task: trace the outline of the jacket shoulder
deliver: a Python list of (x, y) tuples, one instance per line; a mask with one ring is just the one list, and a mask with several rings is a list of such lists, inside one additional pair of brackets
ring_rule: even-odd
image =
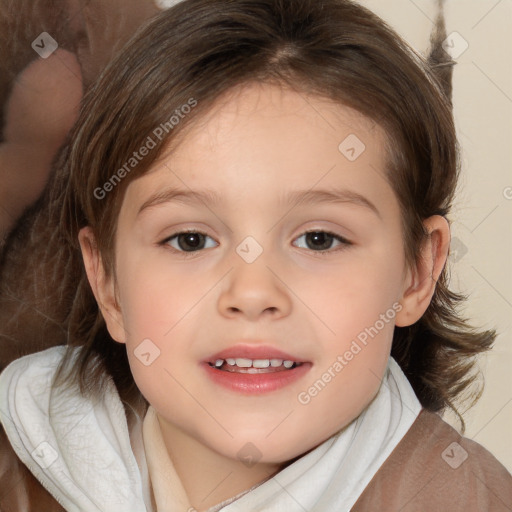
[(17, 456), (12, 447), (8, 439), (2, 424), (0, 422), (0, 512), (39, 512), (43, 510), (46, 512), (65, 512), (65, 510), (42, 485), (32, 474), (29, 470)]
[(445, 510), (465, 512), (512, 512), (512, 476), (502, 464), (487, 450), (476, 442), (464, 437), (438, 415), (423, 408), (412, 426), (371, 480), (350, 512), (362, 512), (370, 510), (382, 510), (388, 512), (415, 512), (419, 510)]

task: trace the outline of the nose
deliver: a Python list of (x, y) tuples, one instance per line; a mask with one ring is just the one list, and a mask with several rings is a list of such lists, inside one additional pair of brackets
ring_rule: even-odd
[(221, 293), (218, 299), (218, 309), (221, 315), (231, 318), (244, 317), (252, 322), (264, 317), (269, 317), (273, 319), (278, 319), (289, 315), (292, 307), (289, 291), (282, 276), (266, 264), (264, 259), (261, 257), (253, 263), (247, 263), (243, 260), (236, 262), (233, 269), (226, 278), (228, 283), (226, 287)]

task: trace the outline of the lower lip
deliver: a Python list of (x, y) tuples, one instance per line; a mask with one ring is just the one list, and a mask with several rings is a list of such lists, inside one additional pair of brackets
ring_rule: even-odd
[(253, 374), (232, 372), (219, 370), (211, 366), (207, 363), (203, 363), (207, 375), (216, 383), (230, 390), (249, 395), (262, 394), (280, 389), (295, 382), (305, 375), (311, 367), (311, 363), (305, 363), (292, 369), (277, 372)]

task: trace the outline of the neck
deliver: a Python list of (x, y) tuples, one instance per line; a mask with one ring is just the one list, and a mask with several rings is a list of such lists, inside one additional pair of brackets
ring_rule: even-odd
[(268, 479), (282, 469), (287, 464), (267, 463), (259, 463), (250, 466), (239, 460), (224, 456), (206, 446), (173, 425), (168, 423), (158, 416), (163, 438), (169, 455), (189, 499), (190, 504), (198, 512), (205, 512), (211, 507), (246, 490)]

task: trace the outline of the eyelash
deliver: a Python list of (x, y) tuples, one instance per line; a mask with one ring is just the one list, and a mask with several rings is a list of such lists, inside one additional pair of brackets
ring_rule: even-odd
[[(319, 251), (308, 249), (306, 249), (321, 257), (325, 257), (337, 252), (345, 249), (349, 246), (353, 245), (353, 243), (341, 236), (326, 230), (311, 230), (303, 233), (298, 237), (296, 239), (311, 233), (322, 233), (331, 236), (342, 244), (336, 249), (330, 249)], [(201, 236), (210, 237), (205, 233), (195, 229), (190, 229), (177, 232), (167, 237), (158, 244), (160, 245), (169, 247), (169, 242), (180, 235), (189, 233), (203, 235)], [(205, 249), (200, 249), (196, 251), (182, 251), (171, 247), (172, 250), (179, 253), (185, 258), (192, 257), (197, 253)]]

